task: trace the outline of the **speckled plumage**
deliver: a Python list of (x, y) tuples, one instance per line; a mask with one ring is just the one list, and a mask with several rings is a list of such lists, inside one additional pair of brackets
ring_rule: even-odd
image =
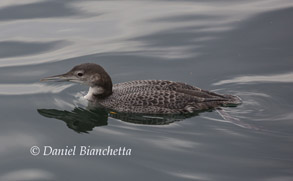
[(86, 84), (91, 88), (85, 98), (89, 100), (93, 104), (98, 104), (103, 106), (108, 109), (123, 113), (163, 114), (173, 114), (190, 113), (232, 104), (233, 105), (240, 104), (241, 100), (237, 96), (229, 95), (221, 95), (192, 86), (184, 83), (160, 80), (143, 80), (120, 83), (113, 85), (110, 77), (106, 71), (99, 65), (92, 63), (85, 63), (76, 66), (65, 74), (53, 76), (42, 79), (44, 81), (55, 80), (68, 81)]
[(239, 98), (235, 96), (227, 95), (220, 95), (212, 92), (206, 91), (196, 87), (184, 83), (178, 82), (166, 81), (160, 80), (141, 80), (137, 81), (132, 81), (123, 83), (113, 84), (113, 93), (109, 97), (101, 99), (97, 99), (96, 102), (107, 108), (120, 112), (136, 113), (153, 114), (171, 114), (190, 113), (207, 109), (215, 108), (223, 105), (232, 104), (238, 104), (241, 102)]

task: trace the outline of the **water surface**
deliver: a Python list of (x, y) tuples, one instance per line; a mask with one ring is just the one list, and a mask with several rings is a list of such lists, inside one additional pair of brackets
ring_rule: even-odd
[[(2, 0), (0, 4), (0, 111), (1, 118), (0, 139), (0, 180), (88, 180), (207, 180), (211, 181), (228, 180), (274, 180), (286, 181), (293, 180), (292, 164), (293, 140), (293, 98), (291, 94), (293, 90), (293, 23), (293, 3), (288, 0), (233, 1), (229, 0), (213, 1), (190, 0), (132, 1), (29, 0), (17, 1)], [(102, 65), (111, 76), (114, 83), (140, 79), (163, 79), (184, 82), (221, 93), (239, 95), (242, 99), (244, 104), (233, 108), (224, 108), (227, 113), (250, 127), (246, 127), (226, 121), (215, 111), (201, 113), (196, 116), (179, 121), (171, 121), (166, 124), (156, 125), (136, 124), (109, 117), (102, 112), (89, 110), (85, 101), (81, 98), (88, 88), (82, 85), (38, 82), (41, 78), (66, 72), (75, 65), (87, 62), (93, 62)], [(132, 149), (132, 156), (32, 156), (29, 149), (35, 145), (41, 147), (47, 145), (58, 148), (84, 145), (98, 148), (113, 147), (126, 147)], [(54, 118), (40, 114), (41, 109), (62, 111), (61, 117), (67, 119)]]

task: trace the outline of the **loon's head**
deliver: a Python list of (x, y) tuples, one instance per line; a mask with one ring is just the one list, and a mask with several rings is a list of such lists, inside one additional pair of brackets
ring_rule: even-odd
[(89, 91), (85, 98), (92, 101), (96, 98), (94, 97), (101, 98), (106, 98), (106, 97), (111, 95), (112, 93), (112, 81), (109, 75), (108, 74), (100, 65), (92, 63), (83, 63), (85, 64), (81, 64), (74, 67), (68, 72), (64, 74), (52, 76), (41, 79), (41, 81), (66, 81), (75, 82), (87, 85), (90, 87)]

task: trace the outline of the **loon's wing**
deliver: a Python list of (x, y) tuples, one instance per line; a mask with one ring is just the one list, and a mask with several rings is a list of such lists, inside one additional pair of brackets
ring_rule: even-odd
[(170, 90), (186, 94), (193, 96), (208, 98), (214, 98), (216, 97), (221, 98), (225, 98), (226, 97), (209, 91), (203, 90), (197, 87), (186, 84), (187, 83), (169, 81), (163, 80), (138, 80), (136, 81), (131, 81), (122, 83), (114, 84), (114, 89), (118, 89), (122, 94), (126, 94), (131, 93), (143, 91), (158, 90)]
[(181, 88), (187, 90), (201, 90), (201, 89), (194, 86), (189, 85), (184, 83), (178, 82), (169, 81), (165, 80), (134, 80), (136, 81), (131, 81), (115, 84), (114, 83), (114, 88), (128, 89), (131, 88), (148, 88), (157, 90), (166, 89), (173, 90), (177, 88)]
[(188, 95), (199, 98), (204, 98), (205, 101), (227, 101), (232, 98), (231, 97), (230, 95), (224, 95), (216, 94), (216, 93), (205, 90), (203, 90), (197, 87), (189, 85), (185, 83), (177, 82), (162, 80), (139, 80), (137, 81), (133, 81), (116, 84), (114, 86), (114, 90), (117, 90), (120, 94), (121, 95), (129, 94), (141, 92), (156, 91), (165, 90), (174, 91), (178, 93), (182, 93)]
[[(126, 109), (130, 111), (129, 109), (139, 109), (138, 113), (139, 111), (148, 112), (158, 112), (158, 110), (165, 109), (161, 112), (167, 113), (180, 112), (178, 113), (187, 112), (191, 112), (214, 108), (224, 105), (233, 104), (237, 102), (238, 98), (231, 96), (221, 95), (198, 88), (184, 83), (168, 81), (156, 80), (141, 80), (137, 81), (133, 81), (116, 84), (113, 87), (113, 98), (117, 99), (113, 108), (118, 107), (122, 110)], [(142, 110), (142, 108), (146, 108), (150, 110)]]
[(221, 98), (206, 98), (182, 93), (170, 90), (154, 90), (152, 91), (141, 91), (123, 94), (117, 94), (120, 96), (116, 96), (116, 105), (112, 107), (121, 108), (121, 110), (126, 109), (130, 111), (129, 109), (136, 110), (140, 110), (136, 112), (150, 113), (154, 112), (167, 113), (184, 113), (188, 112), (192, 113), (196, 111), (199, 111), (214, 108), (219, 106), (228, 101), (227, 99)]

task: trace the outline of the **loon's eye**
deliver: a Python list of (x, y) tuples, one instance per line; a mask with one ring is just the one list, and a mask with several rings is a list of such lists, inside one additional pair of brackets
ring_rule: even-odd
[(77, 74), (79, 77), (83, 76), (83, 73), (79, 73)]

